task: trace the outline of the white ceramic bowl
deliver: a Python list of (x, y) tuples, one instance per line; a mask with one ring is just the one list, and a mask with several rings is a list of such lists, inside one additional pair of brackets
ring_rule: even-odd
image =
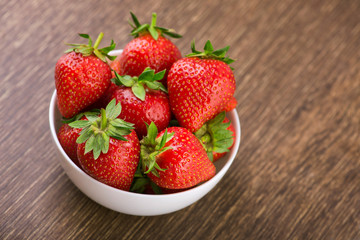
[[(236, 137), (234, 145), (231, 150), (223, 157), (215, 162), (217, 173), (213, 178), (198, 186), (182, 192), (176, 193), (159, 195), (141, 194), (120, 190), (104, 184), (94, 179), (81, 170), (66, 154), (62, 148), (57, 137), (57, 132), (61, 125), (61, 116), (56, 103), (57, 99), (55, 90), (52, 96), (49, 109), (49, 121), (52, 139), (55, 144), (56, 148), (57, 157), (66, 173), (73, 183), (86, 195), (93, 200), (101, 205), (118, 212), (132, 215), (147, 216), (166, 214), (182, 209), (192, 204), (197, 201), (209, 192), (222, 178), (228, 170), (234, 160), (239, 148), (241, 132), (240, 123), (237, 112), (233, 110), (226, 115), (233, 124), (236, 131)], [(121, 51), (114, 51), (115, 56)]]

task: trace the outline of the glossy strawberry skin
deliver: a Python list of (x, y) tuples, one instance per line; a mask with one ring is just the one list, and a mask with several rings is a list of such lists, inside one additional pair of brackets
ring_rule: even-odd
[(149, 124), (153, 121), (157, 127), (160, 131), (166, 128), (169, 124), (171, 116), (170, 107), (168, 97), (165, 93), (159, 90), (151, 90), (147, 88), (146, 91), (145, 100), (143, 101), (137, 98), (132, 91), (131, 88), (120, 86), (115, 90), (110, 98), (111, 99), (115, 98), (117, 103), (121, 102), (122, 108), (119, 118), (134, 124), (135, 130), (137, 134), (140, 139), (147, 134), (147, 130), (145, 122)]
[(116, 83), (110, 82), (110, 84), (108, 88), (100, 98), (95, 103), (91, 105), (87, 108), (85, 109), (89, 110), (94, 109), (98, 109), (105, 108), (108, 103), (112, 100), (112, 96), (114, 93), (114, 92), (120, 87), (115, 84)]
[[(123, 72), (120, 67), (121, 67), (120, 64), (120, 56), (119, 58), (120, 54), (115, 60), (110, 63), (110, 66), (113, 71), (115, 71), (121, 75)], [(114, 79), (115, 75), (114, 72), (112, 72), (112, 76)]]
[(174, 63), (169, 72), (167, 81), (168, 85), (169, 97), (171, 109), (175, 116), (181, 126), (186, 128), (193, 132), (197, 130), (207, 121), (211, 119), (226, 108), (226, 105), (233, 96), (235, 89), (235, 79), (231, 68), (225, 63), (219, 60), (211, 59), (202, 59), (194, 57), (189, 57), (181, 59)]
[(103, 183), (121, 190), (129, 191), (139, 161), (140, 145), (139, 140), (134, 130), (129, 135), (123, 136), (129, 141), (124, 141), (110, 138), (109, 149), (106, 154), (102, 153), (95, 161), (92, 152), (84, 154), (85, 148), (85, 143), (78, 144), (77, 153), (80, 164), (85, 172), (97, 180)]
[(162, 82), (166, 87), (166, 77), (169, 70), (174, 62), (181, 58), (181, 54), (178, 48), (168, 39), (162, 36), (161, 36), (156, 40), (148, 33), (131, 40), (125, 47), (122, 53), (112, 64), (112, 68), (118, 70), (120, 75), (139, 76), (143, 72), (146, 67), (149, 67), (157, 72), (161, 71), (166, 69), (166, 73), (164, 78), (163, 78)]
[[(207, 181), (215, 175), (216, 171), (214, 164), (208, 159), (206, 152), (200, 142), (191, 132), (184, 128), (180, 127), (172, 127), (167, 128), (168, 134), (174, 132), (173, 138), (166, 143), (164, 147), (171, 147), (171, 149), (165, 151), (156, 156), (156, 161), (160, 168), (167, 170), (163, 171), (158, 171), (159, 177), (156, 176), (151, 173), (148, 174), (149, 178), (161, 188), (172, 189), (184, 189), (192, 187), (204, 181)], [(165, 130), (164, 130), (157, 135), (160, 137), (164, 134)]]
[(88, 56), (84, 56), (80, 53), (71, 52), (62, 56), (58, 61), (55, 68), (55, 83), (57, 91), (57, 102), (59, 110), (63, 117), (68, 118), (72, 117), (97, 101), (108, 88), (112, 77), (110, 66), (93, 55)]
[(60, 128), (57, 135), (60, 143), (63, 149), (68, 156), (76, 165), (80, 167), (80, 165), (77, 156), (77, 145), (76, 140), (80, 134), (81, 130), (80, 128), (73, 128), (69, 126), (69, 125), (65, 123)]

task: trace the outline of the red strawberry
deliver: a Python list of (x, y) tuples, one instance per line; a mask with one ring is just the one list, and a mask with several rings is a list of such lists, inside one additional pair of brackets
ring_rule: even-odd
[(86, 115), (91, 116), (98, 114), (98, 111), (95, 111), (91, 112), (87, 112), (81, 113), (70, 119), (65, 119), (63, 120), (63, 124), (60, 128), (57, 134), (60, 143), (65, 152), (69, 157), (77, 166), (81, 167), (78, 160), (77, 153), (77, 145), (76, 141), (79, 136), (82, 129), (80, 128), (74, 128), (69, 126), (69, 123), (76, 121), (80, 119), (85, 120), (87, 120)]
[(193, 43), (192, 46), (192, 53), (174, 63), (169, 72), (167, 81), (168, 85), (169, 97), (171, 109), (175, 116), (181, 126), (186, 128), (193, 132), (197, 131), (205, 122), (211, 119), (224, 110), (226, 105), (233, 96), (235, 89), (235, 79), (231, 68), (227, 65), (234, 60), (224, 57), (229, 47), (214, 51), (209, 40), (205, 46), (203, 53), (196, 51)]
[(81, 130), (80, 128), (74, 128), (70, 127), (67, 123), (64, 123), (60, 128), (58, 132), (58, 139), (64, 151), (75, 164), (80, 167), (80, 165), (77, 156), (77, 147), (76, 140), (80, 134)]
[(123, 108), (119, 118), (123, 119), (128, 122), (133, 123), (137, 134), (140, 139), (147, 134), (146, 124), (154, 122), (160, 131), (166, 128), (169, 124), (171, 116), (170, 107), (166, 88), (159, 82), (163, 77), (166, 71), (164, 70), (155, 74), (154, 70), (146, 68), (142, 74), (138, 77), (120, 76), (116, 73), (116, 77), (114, 80), (119, 86), (108, 99), (116, 99), (117, 102), (120, 102)]
[(121, 58), (117, 57), (110, 63), (111, 70), (112, 69), (114, 71), (112, 74), (114, 78), (115, 77), (115, 73), (114, 72), (118, 72), (116, 73), (122, 74), (123, 71), (121, 70), (120, 65), (119, 59)]
[(158, 134), (156, 127), (152, 122), (148, 129), (148, 134), (145, 138), (141, 140), (141, 157), (142, 169), (149, 178), (161, 188), (172, 189), (183, 189), (192, 187), (215, 176), (216, 170), (214, 164), (210, 161), (200, 141), (187, 129), (180, 127), (171, 127), (164, 130)]
[(140, 165), (139, 163), (137, 172), (135, 173), (135, 177), (131, 187), (130, 191), (139, 193), (150, 194), (167, 194), (181, 192), (187, 190), (188, 190), (188, 188), (182, 189), (172, 189), (162, 188), (156, 185), (147, 175), (142, 173), (141, 170), (141, 163)]
[(214, 118), (206, 122), (199, 130), (194, 133), (196, 137), (200, 140), (204, 147), (207, 153), (210, 160), (214, 162), (226, 154), (232, 147), (234, 143), (235, 135), (235, 130), (232, 124), (226, 116), (224, 111), (222, 112)]
[(101, 109), (101, 116), (86, 117), (90, 120), (81, 120), (68, 124), (73, 127), (83, 128), (82, 132), (77, 141), (78, 145), (77, 150), (77, 154), (80, 164), (85, 172), (99, 181), (116, 188), (129, 191), (132, 182), (139, 162), (140, 144), (135, 132), (131, 124), (117, 118), (121, 111), (121, 104), (115, 105), (115, 100), (112, 100), (105, 109)]
[[(131, 33), (135, 38), (126, 45), (121, 55), (112, 64), (113, 69), (119, 70), (118, 74), (122, 75), (139, 76), (147, 66), (153, 69), (157, 72), (164, 70), (168, 72), (174, 62), (181, 58), (181, 54), (178, 48), (168, 39), (163, 36), (165, 35), (176, 38), (180, 38), (181, 36), (167, 29), (156, 26), (156, 14), (153, 12), (151, 25), (145, 24), (141, 25), (134, 14), (131, 12), (132, 19), (134, 23), (133, 29)], [(162, 83), (166, 86), (166, 73)]]
[(103, 36), (102, 32), (93, 46), (91, 39), (88, 35), (84, 34), (79, 35), (89, 40), (88, 45), (74, 44), (69, 44), (74, 47), (70, 49), (57, 61), (55, 69), (55, 83), (57, 91), (58, 105), (59, 110), (63, 117), (70, 118), (74, 116), (98, 100), (101, 96), (108, 88), (112, 77), (110, 68), (105, 58), (113, 59), (114, 58), (107, 53), (116, 47), (113, 41), (111, 42), (111, 46), (100, 49), (97, 48)]
[(131, 187), (130, 191), (138, 193), (151, 194), (166, 194), (175, 193), (187, 190), (189, 189), (172, 189), (162, 188), (158, 186), (145, 174), (141, 172), (141, 164), (139, 164), (137, 170), (135, 174), (134, 180)]

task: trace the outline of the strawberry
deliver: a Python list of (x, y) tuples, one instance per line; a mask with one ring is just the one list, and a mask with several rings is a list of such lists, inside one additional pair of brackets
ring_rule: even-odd
[(158, 186), (145, 174), (141, 172), (141, 168), (138, 168), (142, 165), (140, 164), (139, 163), (137, 172), (135, 174), (134, 180), (131, 187), (130, 191), (138, 193), (151, 194), (168, 194), (180, 192), (187, 190), (188, 190), (188, 188), (180, 189), (172, 189), (162, 188)]
[(205, 149), (210, 160), (214, 162), (226, 154), (232, 147), (234, 143), (235, 134), (235, 130), (232, 124), (226, 116), (224, 111), (222, 112), (214, 118), (208, 121), (198, 130), (194, 134), (201, 142)]
[(80, 34), (81, 37), (88, 39), (88, 45), (76, 44), (69, 44), (74, 48), (67, 50), (65, 55), (61, 56), (57, 62), (55, 68), (55, 83), (57, 91), (57, 100), (59, 110), (63, 117), (70, 118), (79, 113), (99, 99), (109, 86), (112, 76), (110, 67), (105, 58), (114, 59), (114, 57), (108, 55), (108, 52), (115, 48), (115, 43), (112, 41), (110, 46), (100, 49), (98, 47), (104, 34), (101, 32), (93, 47), (91, 38), (86, 34)]
[(81, 134), (76, 141), (78, 143), (77, 150), (77, 154), (79, 162), (84, 171), (92, 177), (110, 186), (127, 191), (129, 191), (139, 162), (140, 144), (132, 125), (116, 117), (121, 113), (121, 104), (116, 105), (115, 100), (112, 100), (105, 109), (101, 109), (101, 116), (87, 116), (88, 120), (79, 120), (69, 124), (71, 127), (82, 128)]
[(157, 185), (162, 188), (171, 189), (184, 189), (192, 187), (215, 176), (216, 170), (214, 165), (208, 158), (205, 150), (199, 140), (187, 129), (180, 127), (170, 127), (162, 131), (158, 134), (155, 124), (151, 123), (148, 128), (148, 135), (141, 140), (141, 167), (143, 172)]
[(60, 143), (60, 144), (65, 152), (74, 163), (79, 167), (80, 167), (80, 165), (77, 156), (77, 147), (76, 140), (80, 134), (81, 130), (80, 128), (74, 128), (70, 127), (67, 123), (64, 123), (60, 128), (57, 135), (58, 135), (58, 139)]
[(74, 128), (69, 126), (69, 123), (82, 119), (83, 120), (87, 120), (86, 115), (91, 116), (100, 113), (96, 110), (92, 110), (94, 111), (81, 113), (72, 118), (68, 119), (64, 119), (62, 124), (57, 134), (58, 139), (62, 147), (65, 152), (74, 163), (79, 167), (81, 167), (78, 160), (77, 155), (77, 145), (76, 141), (79, 136), (82, 129), (80, 128)]
[(138, 193), (151, 194), (166, 194), (175, 193), (187, 190), (187, 188), (183, 189), (172, 189), (162, 188), (156, 185), (147, 175), (142, 172), (141, 171), (141, 164), (139, 164), (136, 172), (134, 178), (130, 191)]
[(118, 70), (120, 75), (139, 76), (147, 66), (155, 70), (155, 73), (166, 69), (166, 73), (162, 83), (166, 86), (167, 73), (174, 62), (181, 58), (181, 54), (179, 50), (170, 40), (165, 37), (165, 35), (176, 38), (180, 38), (182, 36), (175, 33), (168, 29), (156, 26), (156, 19), (157, 17), (155, 13), (152, 14), (152, 20), (151, 24), (143, 24), (141, 25), (135, 15), (131, 12), (131, 16), (134, 23), (132, 32), (131, 33), (135, 38), (126, 45), (122, 53), (112, 64), (112, 68)]
[(165, 70), (162, 71), (155, 74), (155, 71), (147, 67), (139, 77), (130, 77), (129, 75), (121, 76), (116, 73), (116, 78), (112, 80), (119, 86), (108, 99), (116, 99), (116, 101), (121, 103), (123, 109), (119, 117), (124, 120), (133, 123), (137, 134), (140, 139), (147, 134), (146, 124), (150, 124), (153, 121), (160, 131), (166, 128), (169, 124), (171, 116), (170, 107), (166, 88), (159, 82), (164, 76)]
[(112, 76), (115, 77), (114, 71), (115, 72), (116, 72), (120, 74), (122, 74), (122, 70), (120, 68), (120, 64), (119, 59), (121, 58), (117, 57), (110, 63), (110, 66), (113, 71)]
[(171, 109), (179, 123), (183, 127), (188, 129), (192, 132), (196, 131), (207, 121), (211, 119), (224, 110), (227, 104), (233, 96), (235, 89), (235, 79), (232, 70), (228, 64), (235, 61), (224, 56), (230, 47), (227, 47), (214, 51), (210, 41), (206, 42), (203, 52), (196, 51), (194, 43), (192, 43), (192, 53), (174, 63), (169, 72), (167, 82)]

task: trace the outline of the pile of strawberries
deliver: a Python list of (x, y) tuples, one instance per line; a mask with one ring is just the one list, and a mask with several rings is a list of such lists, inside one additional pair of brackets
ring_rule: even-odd
[(87, 34), (79, 35), (88, 40), (88, 44), (67, 44), (72, 47), (57, 61), (55, 69), (55, 82), (57, 93), (57, 106), (63, 118), (63, 124), (58, 132), (58, 139), (64, 150), (74, 163), (92, 177), (106, 184), (122, 190), (145, 193), (169, 193), (188, 189), (212, 178), (216, 172), (214, 162), (228, 152), (234, 143), (235, 129), (224, 113), (235, 108), (237, 102), (233, 96), (235, 89), (235, 79), (230, 64), (233, 60), (225, 56), (229, 46), (215, 51), (209, 41), (205, 44), (204, 52), (197, 51), (193, 42), (191, 46), (192, 53), (182, 57), (180, 50), (166, 37), (182, 37), (168, 29), (156, 26), (156, 14), (153, 14), (151, 24), (140, 24), (135, 15), (131, 12), (134, 39), (127, 44), (119, 56), (110, 56), (110, 52), (115, 49), (115, 44), (112, 40), (109, 47), (98, 48), (103, 36), (101, 32), (94, 44)]

